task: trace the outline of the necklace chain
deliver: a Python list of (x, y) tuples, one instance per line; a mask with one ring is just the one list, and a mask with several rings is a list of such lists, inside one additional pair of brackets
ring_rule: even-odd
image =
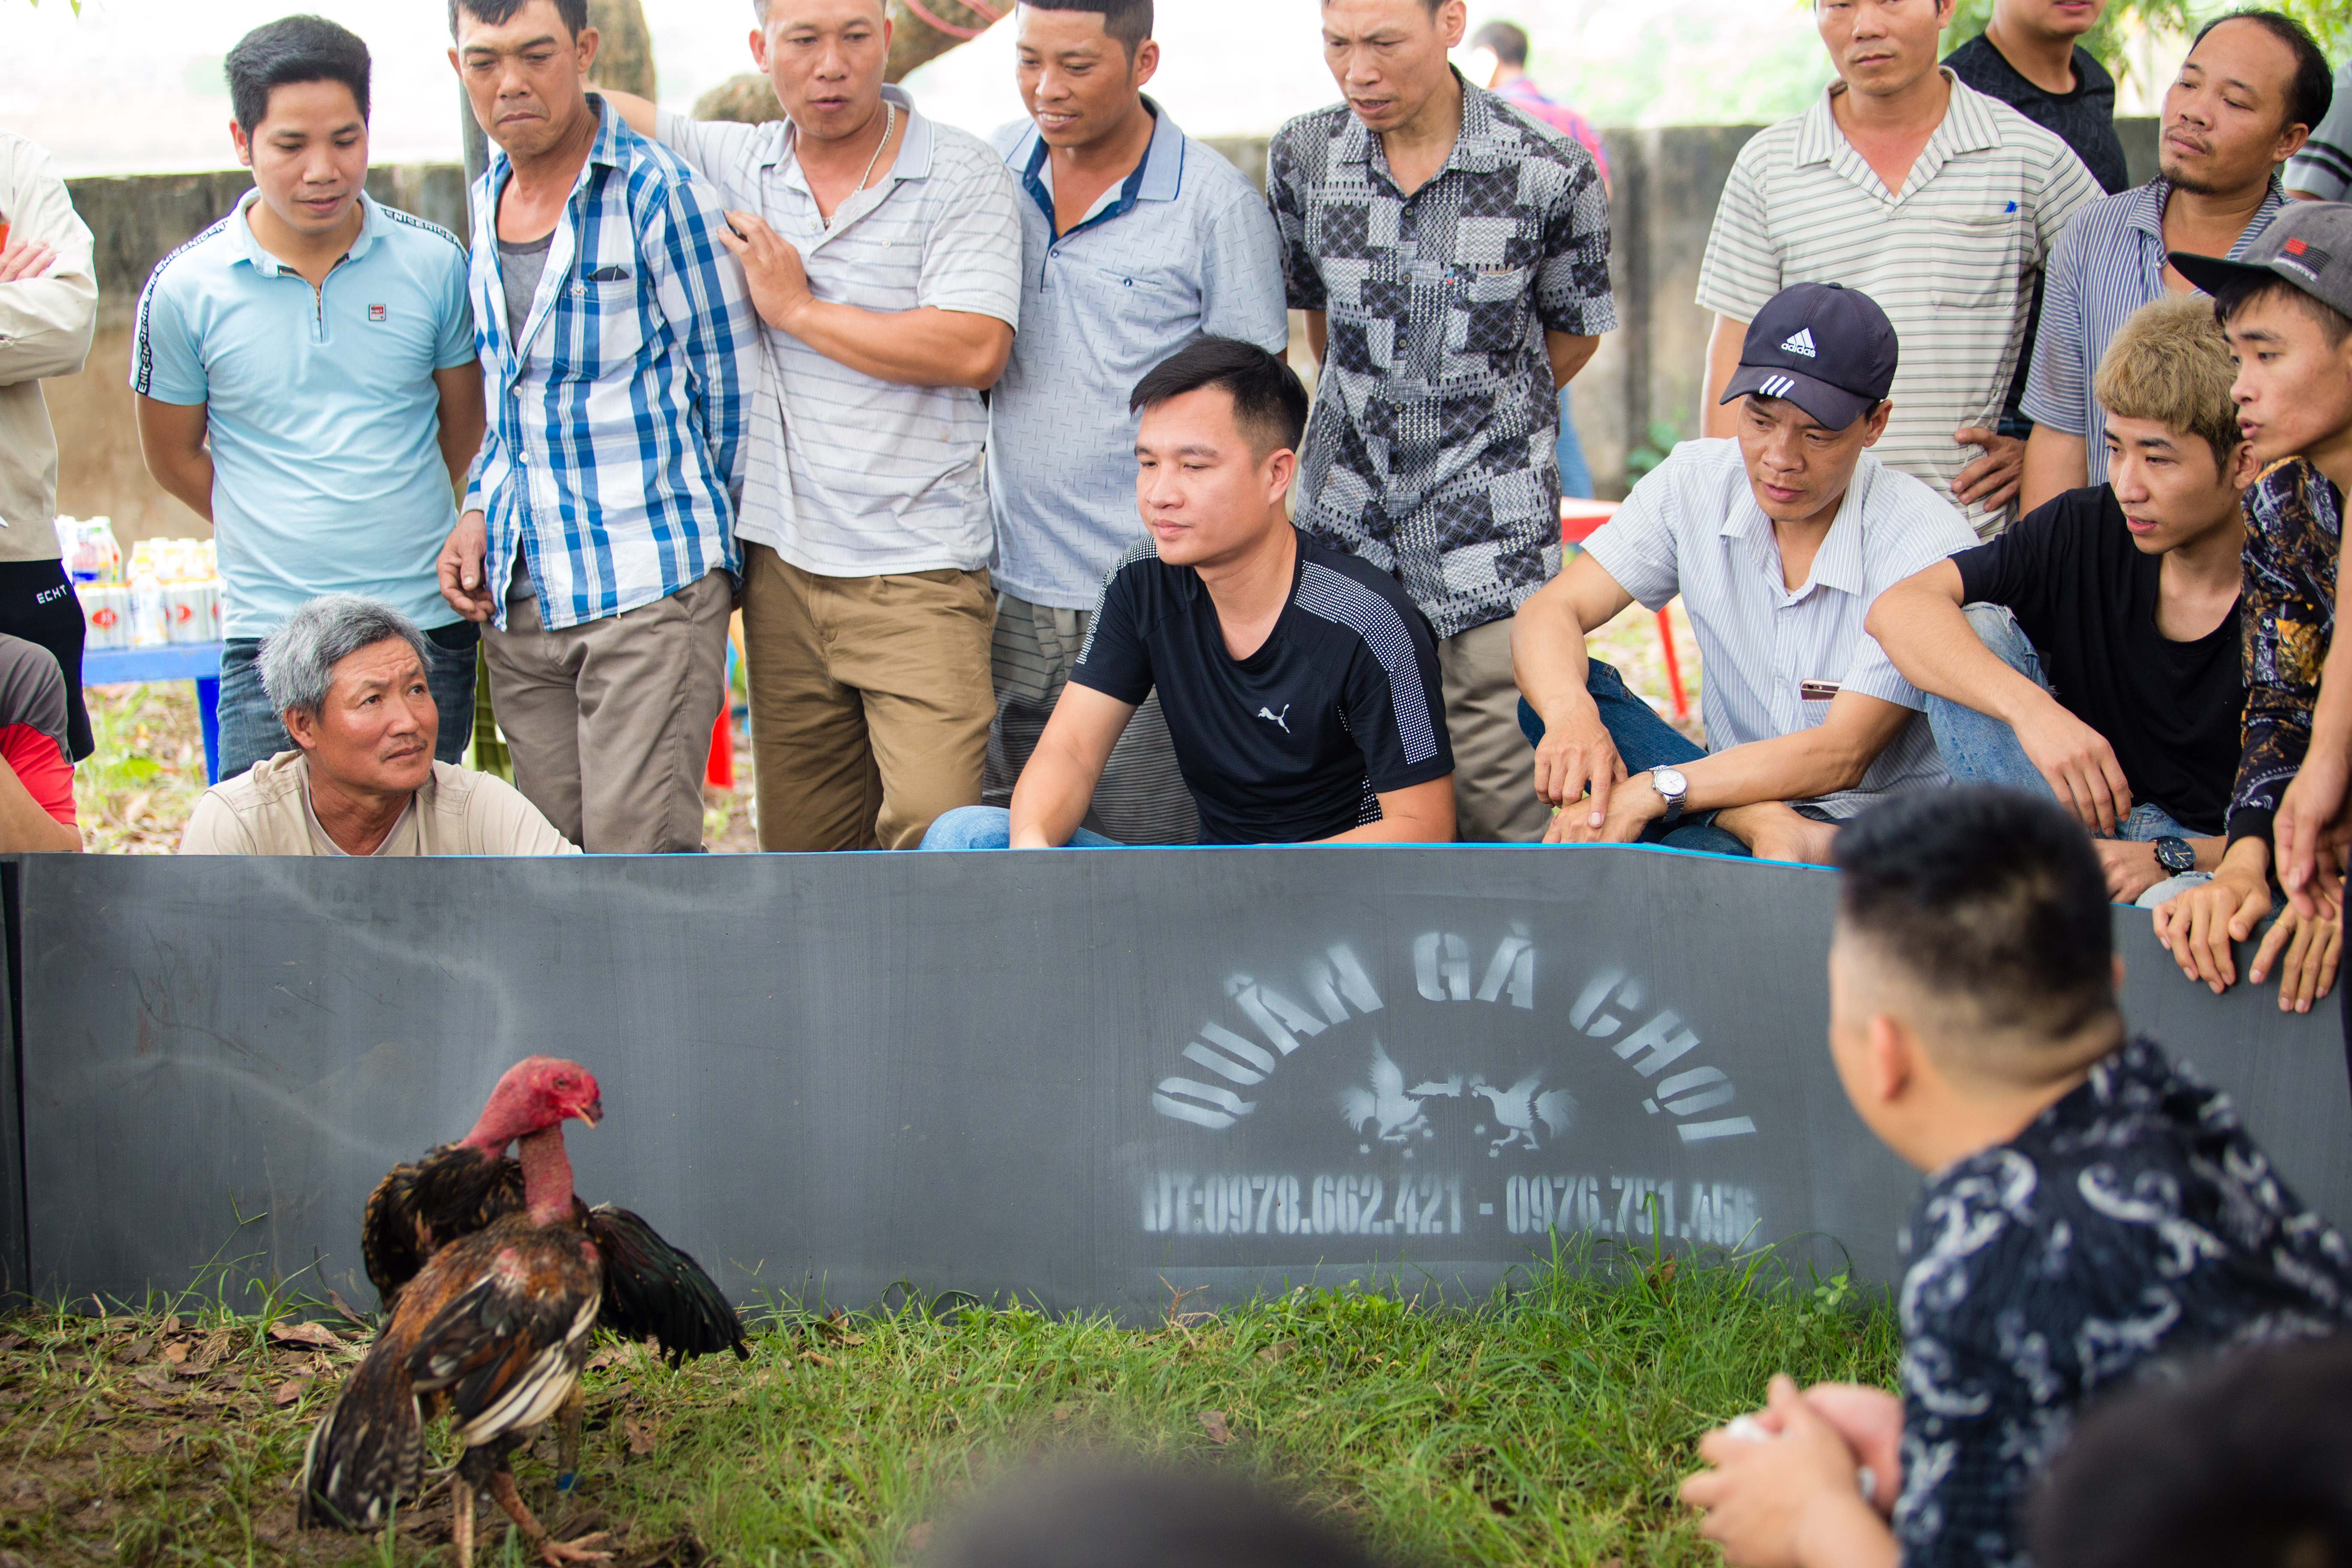
[[(895, 105), (885, 100), (886, 121), (884, 133), (857, 184), (844, 200), (842, 205), (845, 206), (848, 201), (866, 187), (878, 161), (880, 153), (887, 145), (895, 129)], [(840, 210), (837, 206), (834, 215), (823, 218), (824, 227), (829, 231), (839, 216)]]

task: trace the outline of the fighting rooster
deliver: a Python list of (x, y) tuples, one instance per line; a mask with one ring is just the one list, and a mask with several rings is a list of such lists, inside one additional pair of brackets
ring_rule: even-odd
[[(509, 1453), (551, 1415), (565, 1415), (566, 1469), (577, 1449), (578, 1380), (598, 1322), (633, 1338), (656, 1333), (674, 1357), (730, 1347), (745, 1356), (740, 1323), (706, 1274), (634, 1215), (604, 1205), (591, 1211), (576, 1198), (561, 1123), (575, 1116), (592, 1128), (603, 1113), (596, 1080), (576, 1063), (532, 1057), (505, 1074), (472, 1134), (390, 1174), (370, 1200), (366, 1226), (367, 1267), (392, 1311), (390, 1322), (310, 1437), (300, 1488), (301, 1522), (377, 1529), (424, 1481), (424, 1420), (448, 1412), (466, 1447), (451, 1479), (458, 1562), (470, 1564), (476, 1490), (487, 1489), (552, 1568), (604, 1555), (552, 1541), (516, 1492)], [(503, 1156), (507, 1140), (519, 1140), (520, 1161)]]

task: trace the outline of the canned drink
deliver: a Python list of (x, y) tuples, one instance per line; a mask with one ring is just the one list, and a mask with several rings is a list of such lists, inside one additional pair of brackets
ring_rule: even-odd
[(198, 643), (210, 640), (210, 613), (205, 602), (205, 586), (202, 583), (173, 582), (162, 585), (167, 640), (173, 644)]
[(209, 577), (196, 584), (201, 594), (203, 633), (198, 641), (217, 642), (223, 639), (223, 584), (215, 577)]
[(86, 647), (96, 649), (117, 649), (130, 647), (128, 618), (129, 591), (121, 585), (86, 582), (74, 584), (85, 616)]
[(147, 647), (163, 646), (168, 640), (163, 586), (150, 576), (131, 584), (129, 590), (129, 608), (130, 647)]

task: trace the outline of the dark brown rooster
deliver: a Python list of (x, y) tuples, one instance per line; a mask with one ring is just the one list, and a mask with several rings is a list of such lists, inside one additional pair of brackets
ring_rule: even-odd
[(299, 1521), (356, 1530), (383, 1528), (400, 1501), (420, 1491), (425, 1475), (425, 1420), (447, 1413), (466, 1447), (452, 1478), (453, 1534), (461, 1568), (471, 1568), (476, 1489), (488, 1489), (551, 1567), (604, 1557), (583, 1542), (556, 1543), (519, 1497), (508, 1460), (512, 1448), (570, 1401), (584, 1364), (604, 1295), (604, 1263), (575, 1198), (560, 1122), (520, 1140), (524, 1205), (441, 1247), (403, 1290), (391, 1320), (314, 1432), (306, 1452), (299, 1502)]
[[(561, 1123), (574, 1117), (593, 1128), (604, 1114), (596, 1079), (575, 1062), (534, 1056), (508, 1069), (467, 1137), (394, 1169), (370, 1196), (363, 1219), (362, 1257), (393, 1321), (313, 1436), (302, 1491), (304, 1521), (373, 1529), (422, 1479), (422, 1421), (448, 1408), (468, 1447), (457, 1476), (461, 1541), (470, 1539), (472, 1489), (485, 1485), (547, 1554), (551, 1549), (515, 1494), (504, 1457), (526, 1430), (556, 1415), (562, 1446), (559, 1487), (568, 1490), (580, 1447), (579, 1375), (591, 1328), (601, 1325), (630, 1340), (656, 1337), (672, 1361), (726, 1349), (748, 1356), (738, 1316), (706, 1272), (634, 1213), (607, 1205), (590, 1209), (574, 1196)], [(584, 1265), (593, 1286), (582, 1318), (575, 1273)], [(520, 1141), (520, 1162), (503, 1153), (511, 1141)]]

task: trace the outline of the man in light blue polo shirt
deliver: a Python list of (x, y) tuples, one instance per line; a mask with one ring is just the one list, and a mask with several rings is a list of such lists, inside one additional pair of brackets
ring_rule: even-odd
[(434, 654), (426, 675), (441, 717), (436, 758), (456, 763), (470, 740), (478, 631), (442, 600), (435, 559), (457, 521), (455, 495), (480, 443), (484, 416), (462, 242), (446, 231), (366, 197), (370, 58), (360, 38), (320, 17), (293, 16), (254, 29), (226, 57), (238, 160), (254, 170), (256, 188), (233, 212), (164, 259), (150, 278), (138, 309), (131, 377), (146, 466), (162, 486), (214, 524), (226, 594), (219, 746), (224, 780), (293, 746), (258, 675), (258, 647), (296, 608), (324, 593), (356, 593), (390, 605), (425, 628)]
[[(1132, 388), (1150, 368), (1201, 334), (1239, 339), (1280, 355), (1288, 336), (1278, 237), (1270, 214), (1247, 179), (1141, 93), (1159, 63), (1151, 0), (1027, 0), (1017, 12), (1017, 78), (1029, 119), (1003, 128), (993, 139), (1020, 185), (1023, 239), (1021, 331), (991, 399), (988, 487), (995, 535), (996, 619), (991, 652), (997, 712), (990, 733), (983, 800), (1005, 805), (1076, 662), (1108, 574), (1143, 531), (1137, 511)], [(1128, 844), (1192, 842), (1198, 822), (1154, 694), (1129, 721), (1097, 785), (1086, 826)]]

